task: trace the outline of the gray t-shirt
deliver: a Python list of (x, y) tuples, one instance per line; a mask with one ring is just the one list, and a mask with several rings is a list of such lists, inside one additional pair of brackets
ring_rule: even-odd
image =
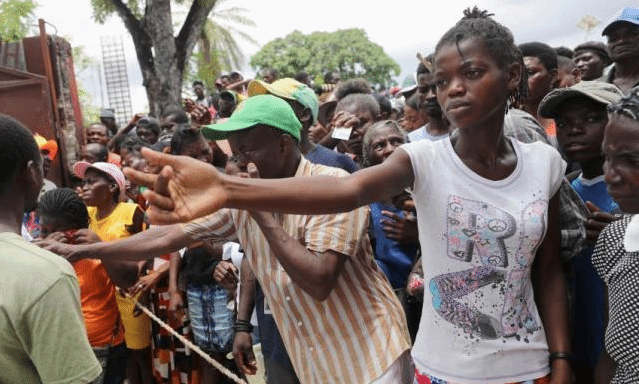
[(101, 368), (89, 344), (82, 316), (80, 301), (80, 291), (77, 278), (71, 265), (64, 259), (29, 243), (16, 234), (5, 232), (0, 234), (0, 383), (29, 383), (82, 384), (90, 382), (100, 374)]

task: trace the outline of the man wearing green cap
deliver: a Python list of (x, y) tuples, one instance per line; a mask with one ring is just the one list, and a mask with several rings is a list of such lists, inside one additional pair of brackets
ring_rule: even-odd
[[(222, 211), (184, 226), (184, 231), (196, 241), (216, 234), (227, 225), (226, 221), (231, 220), (257, 279), (261, 284), (298, 376), (302, 383), (327, 382), (370, 383), (383, 374), (408, 346), (405, 334), (405, 322), (398, 302), (389, 298), (390, 286), (370, 260), (370, 248), (366, 233), (368, 213), (366, 209), (359, 209), (345, 214), (316, 216), (273, 215), (268, 213), (239, 211)], [(279, 178), (321, 174), (344, 175), (341, 171), (310, 163), (302, 157), (298, 146), (301, 124), (291, 109), (282, 99), (269, 95), (252, 96), (238, 107), (227, 123), (203, 127), (202, 132), (205, 137), (217, 140), (227, 138), (238, 158), (238, 166), (242, 171), (257, 172), (249, 163), (254, 163), (263, 178)], [(376, 360), (383, 356), (380, 367), (373, 369), (366, 368), (364, 355)], [(239, 352), (238, 361), (242, 366), (253, 358), (249, 349)], [(367, 304), (359, 308), (351, 308), (351, 302), (341, 295), (352, 294), (355, 301), (364, 300)], [(376, 340), (376, 333), (383, 329), (396, 335), (390, 339)], [(373, 328), (341, 332), (337, 336), (336, 331), (349, 329), (356, 324), (370, 324)], [(369, 348), (368, 344), (390, 342), (383, 349)], [(350, 273), (356, 271), (365, 279), (361, 280)], [(337, 366), (326, 366), (326, 361), (332, 361)], [(320, 322), (317, 316), (331, 318)], [(309, 362), (308, 352), (315, 356)], [(353, 357), (351, 348), (359, 353)], [(381, 317), (376, 312), (390, 315)], [(247, 319), (238, 318), (240, 324)], [(366, 293), (371, 288), (375, 294)], [(332, 306), (336, 309), (324, 312)]]
[(304, 157), (313, 163), (344, 169), (349, 173), (353, 173), (359, 169), (356, 163), (347, 155), (334, 151), (323, 146), (312, 142), (308, 136), (308, 131), (311, 126), (317, 122), (319, 111), (319, 99), (313, 90), (304, 84), (290, 78), (286, 78), (275, 81), (271, 84), (258, 80), (255, 80), (248, 84), (248, 93), (249, 97), (262, 94), (270, 94), (283, 99), (291, 106), (302, 126), (300, 138), (300, 149)]
[[(365, 383), (405, 383), (410, 381), (410, 342), (403, 310), (387, 280), (374, 261), (367, 233), (369, 212), (366, 206), (349, 212), (325, 215), (291, 215), (231, 209), (224, 209), (186, 224), (159, 226), (122, 240), (101, 244), (77, 246), (44, 243), (52, 250), (72, 259), (86, 257), (139, 260), (180, 248), (195, 241), (223, 237), (240, 243), (268, 301), (300, 382), (305, 384), (334, 383), (338, 384)], [(271, 95), (257, 95), (241, 103), (227, 122), (201, 128), (203, 135), (209, 139), (228, 139), (240, 169), (252, 177), (275, 178), (300, 177), (319, 175), (346, 176), (345, 171), (311, 163), (302, 157), (299, 147), (301, 125), (290, 106), (283, 100)], [(247, 373), (255, 373), (255, 360), (250, 351), (244, 351), (236, 355), (238, 365)], [(238, 317), (235, 332), (251, 332), (249, 319)]]
[[(367, 235), (368, 208), (361, 208), (344, 214), (313, 216), (291, 215), (274, 215), (270, 213), (224, 210), (186, 225), (182, 228), (195, 241), (213, 236), (238, 237), (269, 304), (301, 383), (371, 383), (384, 374), (409, 347), (403, 312), (388, 283), (371, 259), (371, 250)], [(256, 95), (241, 103), (227, 123), (203, 127), (202, 134), (209, 139), (228, 139), (242, 171), (260, 175), (265, 178), (298, 177), (317, 174), (346, 175), (344, 171), (312, 164), (302, 157), (299, 146), (301, 124), (292, 109), (282, 99), (269, 95)], [(252, 358), (248, 349), (238, 355), (238, 363), (244, 366)], [(395, 373), (395, 382), (401, 377), (403, 360), (399, 360), (399, 368)], [(367, 360), (375, 361), (374, 367), (368, 367)], [(240, 324), (250, 319), (237, 317)]]
[[(256, 80), (249, 82), (248, 91), (249, 97), (266, 94), (274, 95), (286, 101), (293, 110), (301, 125), (300, 140), (300, 150), (304, 157), (312, 163), (343, 169), (350, 173), (355, 172), (358, 168), (355, 162), (348, 156), (331, 150), (321, 145), (317, 145), (309, 140), (308, 133), (309, 128), (316, 122), (319, 110), (319, 101), (314, 91), (304, 84), (290, 78), (282, 78), (270, 84), (264, 81)], [(255, 302), (255, 307), (246, 307), (246, 312), (237, 314), (246, 318), (255, 310), (257, 315), (259, 336), (267, 374), (268, 382), (276, 382), (280, 384), (295, 384), (299, 382), (285, 347), (278, 329), (265, 301), (263, 290), (258, 283), (253, 291), (250, 286), (242, 290), (240, 301)], [(236, 333), (235, 348), (247, 348), (252, 341), (249, 334)], [(251, 275), (252, 271), (246, 266), (242, 271), (242, 275)]]

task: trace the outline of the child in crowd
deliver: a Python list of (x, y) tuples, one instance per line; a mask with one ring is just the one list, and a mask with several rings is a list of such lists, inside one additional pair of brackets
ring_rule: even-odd
[[(116, 288), (114, 282), (122, 287), (128, 287), (137, 280), (137, 264), (129, 262), (103, 262), (93, 259), (82, 259), (73, 263), (80, 287), (80, 296), (85, 325), (90, 344), (103, 369), (101, 375), (91, 383), (96, 384), (120, 384), (125, 380), (127, 361), (127, 352), (124, 340), (124, 330), (116, 301)], [(89, 216), (85, 202), (72, 189), (60, 188), (46, 192), (41, 198), (38, 205), (38, 214), (40, 218), (42, 237), (57, 236), (66, 242), (73, 244), (95, 241), (88, 230)]]
[(634, 88), (628, 95), (608, 107), (609, 115), (602, 146), (605, 160), (605, 179), (610, 195), (618, 204), (622, 211), (629, 214), (607, 226), (601, 233), (592, 258), (593, 266), (604, 282), (607, 288), (608, 319), (605, 337), (605, 347), (600, 357), (595, 370), (595, 383), (633, 383), (639, 381), (638, 365), (639, 359), (639, 323), (636, 319), (639, 287), (639, 265), (637, 255), (639, 248), (639, 226), (637, 213), (639, 213), (639, 161), (639, 88)]
[[(223, 206), (245, 209), (298, 213), (322, 213), (348, 210), (395, 196), (406, 188), (411, 188), (417, 212), (421, 248), (429, 251), (423, 254), (425, 281), (428, 287), (419, 330), (412, 354), (415, 365), (415, 383), (511, 383), (516, 382), (567, 383), (571, 381), (571, 359), (565, 284), (559, 256), (558, 190), (563, 178), (565, 163), (555, 149), (543, 143), (524, 144), (503, 134), (505, 112), (509, 101), (518, 104), (526, 93), (526, 78), (523, 60), (510, 31), (493, 20), (488, 13), (474, 8), (443, 36), (436, 48), (434, 58), (438, 100), (457, 133), (437, 142), (425, 140), (403, 145), (382, 163), (340, 178), (327, 176), (299, 177), (280, 180), (245, 179), (223, 175), (214, 169), (184, 158), (144, 152), (152, 161), (171, 166), (158, 176), (144, 175), (131, 170), (131, 176), (148, 184), (155, 182), (156, 191), (149, 191), (151, 219), (163, 223), (185, 221), (211, 212)], [(538, 292), (534, 293), (530, 274), (533, 263), (538, 264)]]
[(569, 175), (572, 187), (597, 215), (592, 215), (589, 221), (600, 221), (599, 231), (591, 226), (589, 230), (591, 246), (573, 259), (574, 278), (571, 282), (574, 295), (573, 320), (573, 332), (572, 337), (576, 360), (573, 365), (578, 383), (590, 383), (597, 359), (603, 347), (604, 329), (604, 290), (603, 283), (593, 268), (591, 260), (594, 242), (598, 236), (601, 228), (616, 217), (609, 213), (620, 213), (618, 205), (607, 192), (603, 169), (604, 159), (601, 149), (605, 127), (608, 122), (606, 107), (612, 103), (617, 102), (623, 95), (617, 87), (608, 83), (593, 81), (583, 81), (571, 87), (552, 90), (540, 103), (539, 114), (546, 118), (554, 118), (558, 143), (568, 160), (579, 163), (581, 170), (574, 175)]

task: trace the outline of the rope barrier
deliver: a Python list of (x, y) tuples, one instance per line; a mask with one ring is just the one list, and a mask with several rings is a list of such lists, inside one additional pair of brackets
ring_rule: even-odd
[[(222, 373), (234, 381), (238, 384), (248, 384), (244, 380), (240, 378), (221, 364), (212, 358), (189, 340), (182, 336), (171, 327), (160, 319), (147, 308), (140, 304), (136, 300), (135, 305), (153, 320), (187, 346)], [(133, 299), (130, 295), (126, 294), (127, 297)]]

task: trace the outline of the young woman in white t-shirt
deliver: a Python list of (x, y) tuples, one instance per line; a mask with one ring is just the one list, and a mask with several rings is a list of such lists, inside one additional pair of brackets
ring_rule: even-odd
[[(342, 178), (300, 177), (281, 180), (240, 179), (219, 174), (213, 169), (185, 159), (144, 152), (150, 161), (169, 166), (158, 177), (129, 171), (129, 176), (156, 188), (146, 193), (152, 205), (148, 213), (151, 219), (161, 223), (182, 222), (210, 213), (223, 206), (293, 213), (322, 213), (348, 210), (393, 196), (406, 188), (411, 188), (417, 209), (426, 287), (422, 319), (412, 355), (416, 366), (415, 384), (436, 382), (470, 384), (526, 382), (568, 383), (571, 379), (565, 280), (560, 266), (557, 192), (566, 165), (554, 149), (542, 143), (524, 144), (503, 135), (504, 118), (509, 99), (516, 104), (526, 90), (525, 67), (510, 31), (490, 18), (489, 13), (475, 9), (465, 11), (465, 16), (443, 36), (436, 48), (434, 60), (438, 100), (451, 124), (458, 128), (456, 134), (438, 142), (423, 141), (404, 145), (380, 165), (367, 168)], [(530, 274), (533, 263), (538, 265), (540, 288), (534, 298)]]

